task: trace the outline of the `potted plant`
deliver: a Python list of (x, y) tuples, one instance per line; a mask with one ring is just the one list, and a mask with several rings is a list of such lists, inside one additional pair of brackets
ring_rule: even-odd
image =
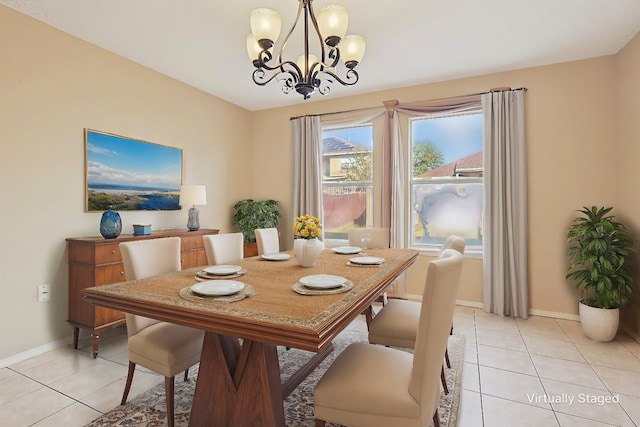
[(245, 257), (257, 255), (257, 245), (254, 230), (260, 228), (269, 228), (276, 227), (280, 216), (278, 209), (278, 202), (271, 199), (258, 201), (251, 199), (244, 199), (237, 202), (233, 207), (235, 211), (233, 218), (233, 224), (243, 233), (245, 245), (244, 252)]
[(626, 303), (633, 289), (629, 263), (629, 256), (635, 252), (629, 231), (609, 213), (614, 208), (593, 206), (589, 208), (585, 207), (579, 211), (582, 215), (576, 218), (569, 228), (567, 236), (569, 244), (569, 264), (565, 278), (575, 281), (576, 288), (581, 291), (581, 299), (579, 309), (583, 330), (589, 338), (602, 342), (612, 341), (617, 331), (619, 322), (619, 308)]

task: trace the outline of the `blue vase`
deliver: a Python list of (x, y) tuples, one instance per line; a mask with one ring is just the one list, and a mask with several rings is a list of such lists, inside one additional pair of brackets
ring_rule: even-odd
[(109, 239), (117, 238), (120, 234), (122, 230), (122, 223), (121, 218), (118, 212), (109, 209), (103, 213), (101, 218), (100, 225), (100, 233), (104, 238)]

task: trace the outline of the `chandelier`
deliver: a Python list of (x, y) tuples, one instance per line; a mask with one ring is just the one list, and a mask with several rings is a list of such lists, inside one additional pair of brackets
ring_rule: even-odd
[[(365, 39), (358, 35), (345, 35), (348, 23), (348, 14), (345, 7), (338, 5), (331, 5), (324, 7), (315, 15), (312, 5), (313, 0), (299, 0), (298, 12), (293, 25), (282, 43), (277, 58), (273, 58), (273, 47), (280, 34), (281, 26), (281, 17), (276, 11), (263, 8), (253, 10), (250, 16), (251, 33), (247, 38), (247, 51), (254, 66), (253, 79), (256, 84), (263, 86), (275, 79), (281, 83), (284, 94), (294, 90), (307, 99), (317, 90), (320, 94), (324, 95), (330, 92), (330, 84), (336, 81), (345, 86), (351, 86), (358, 82), (359, 77), (355, 68), (362, 59), (365, 49)], [(303, 14), (304, 52), (295, 61), (283, 59), (284, 50), (299, 20)], [(313, 35), (317, 36), (317, 47), (319, 55), (310, 53), (310, 23)], [(344, 76), (340, 78), (338, 67), (344, 72)]]

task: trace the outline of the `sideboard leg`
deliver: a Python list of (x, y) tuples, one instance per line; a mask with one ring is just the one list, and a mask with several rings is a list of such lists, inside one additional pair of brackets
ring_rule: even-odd
[(92, 334), (92, 340), (93, 356), (94, 360), (96, 358), (98, 354), (99, 342), (99, 333), (98, 333), (94, 331)]
[(78, 348), (79, 332), (79, 327), (74, 327), (73, 330), (73, 348), (76, 349)]

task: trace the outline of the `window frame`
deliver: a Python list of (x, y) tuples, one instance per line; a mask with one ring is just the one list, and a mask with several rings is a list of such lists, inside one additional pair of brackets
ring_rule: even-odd
[[(401, 132), (406, 135), (405, 141), (407, 168), (407, 187), (405, 190), (406, 201), (405, 224), (405, 233), (407, 246), (426, 254), (436, 256), (440, 251), (443, 244), (416, 244), (414, 240), (414, 190), (414, 185), (420, 185), (433, 183), (433, 185), (442, 184), (454, 184), (481, 183), (483, 196), (482, 215), (484, 215), (484, 194), (486, 190), (484, 179), (484, 170), (481, 177), (453, 177), (419, 178), (417, 179), (413, 177), (413, 150), (414, 140), (412, 132), (413, 127), (411, 122), (423, 120), (469, 115), (483, 115), (482, 109), (480, 106), (472, 111), (452, 112), (443, 112), (414, 115), (407, 115), (405, 119), (401, 121)], [(482, 239), (482, 245), (467, 245), (465, 248), (465, 256), (472, 258), (483, 258), (484, 239)], [(484, 135), (482, 135), (483, 139), (482, 148), (483, 154), (485, 149), (484, 144)], [(480, 226), (484, 226), (483, 221)]]
[[(349, 124), (337, 127), (335, 126), (328, 127), (322, 126), (322, 139), (324, 140), (325, 131), (337, 131), (354, 128), (371, 127), (372, 175), (371, 181), (337, 181), (335, 185), (344, 186), (357, 186), (366, 183), (371, 183), (372, 192), (371, 201), (372, 212), (371, 213), (371, 224), (366, 225), (373, 227), (380, 226), (380, 222), (382, 217), (382, 199), (381, 195), (382, 189), (382, 160), (384, 122), (382, 116), (365, 122), (354, 124)], [(324, 238), (326, 246), (330, 247), (348, 245), (348, 237), (344, 239), (338, 238)], [(325, 182), (323, 172), (322, 181), (322, 189), (324, 194), (325, 184), (334, 184)]]

